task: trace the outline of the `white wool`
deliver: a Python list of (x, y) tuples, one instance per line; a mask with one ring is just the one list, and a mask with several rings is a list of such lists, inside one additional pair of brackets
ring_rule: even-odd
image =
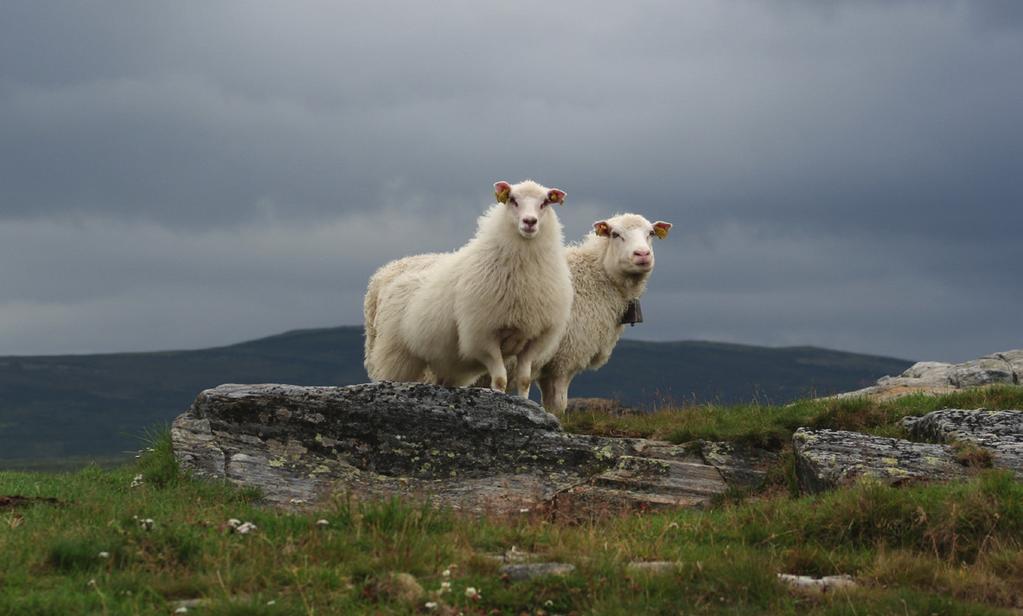
[[(563, 245), (562, 228), (551, 205), (544, 205), (549, 190), (529, 180), (511, 187), (511, 201), (494, 205), (479, 218), (476, 236), (456, 252), (412, 257), (393, 262), (382, 268), (371, 278), (364, 307), (366, 319), (366, 369), (373, 380), (427, 380), (430, 372), (438, 383), (453, 386), (469, 385), (485, 372), (491, 377), (491, 387), (503, 390), (509, 384), (503, 356), (514, 356), (517, 368), (515, 378), (520, 394), (528, 395), (533, 363), (548, 361), (565, 329), (572, 302), (572, 285)], [(524, 230), (523, 220), (534, 217), (535, 230)]]
[[(635, 214), (621, 214), (604, 221), (610, 230), (606, 237), (591, 233), (578, 245), (569, 246), (566, 251), (575, 294), (568, 326), (555, 354), (541, 365), (534, 363), (534, 372), (541, 390), (544, 408), (550, 412), (563, 413), (567, 405), (568, 387), (574, 376), (586, 369), (594, 370), (606, 364), (624, 329), (621, 320), (630, 301), (639, 299), (644, 292), (654, 264), (652, 242), (654, 227), (645, 217)], [(631, 258), (633, 250), (649, 249), (649, 268), (637, 267)]]

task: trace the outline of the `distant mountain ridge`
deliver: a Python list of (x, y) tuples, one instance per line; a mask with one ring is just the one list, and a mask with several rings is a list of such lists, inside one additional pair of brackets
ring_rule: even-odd
[[(0, 357), (0, 469), (4, 460), (56, 459), (71, 456), (112, 456), (139, 447), (139, 435), (154, 425), (165, 424), (188, 407), (199, 391), (224, 383), (289, 383), (299, 385), (345, 385), (364, 382), (362, 327), (345, 327), (298, 330), (228, 346), (197, 350), (86, 355)], [(781, 403), (801, 397), (847, 391), (870, 385), (881, 375), (902, 373), (912, 361), (808, 347), (773, 348), (699, 341), (657, 342), (622, 340), (607, 367), (579, 375), (572, 384), (572, 397), (615, 397), (632, 406), (650, 407), (666, 403), (707, 402), (733, 403), (755, 401)]]

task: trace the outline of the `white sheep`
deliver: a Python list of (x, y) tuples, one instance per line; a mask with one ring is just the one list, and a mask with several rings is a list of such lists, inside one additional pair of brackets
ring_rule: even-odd
[[(365, 350), (364, 359), (364, 365), (367, 372), (371, 377), (378, 372), (371, 362), (375, 356), (373, 349), (376, 345), (377, 332), (376, 325), (376, 316), (381, 290), (385, 288), (401, 275), (407, 273), (419, 272), (433, 264), (443, 254), (437, 253), (427, 253), (403, 258), (392, 261), (381, 267), (371, 276), (364, 299)], [(423, 380), (421, 377), (407, 380)]]
[(564, 203), (565, 193), (557, 189), (548, 189), (530, 180), (512, 186), (505, 181), (494, 184), (498, 202), (479, 218), (476, 236), (458, 251), (436, 255), (421, 255), (387, 264), (371, 278), (364, 307), (366, 319), (366, 369), (373, 380), (416, 381), (433, 377), (440, 385), (466, 386), (486, 372), (492, 388), (503, 391), (509, 386), (504, 355), (515, 357), (515, 381), (520, 395), (528, 396), (534, 363), (549, 360), (566, 327), (574, 292), (564, 251), (561, 224), (550, 205)]
[(594, 230), (578, 245), (569, 246), (566, 251), (575, 293), (568, 326), (555, 354), (547, 362), (535, 364), (533, 371), (541, 390), (543, 407), (550, 412), (563, 413), (567, 407), (568, 387), (574, 376), (586, 369), (597, 369), (607, 362), (624, 329), (623, 320), (631, 302), (638, 300), (645, 290), (648, 279), (654, 267), (653, 238), (666, 238), (672, 225), (662, 221), (652, 223), (638, 214), (622, 214), (593, 224)]

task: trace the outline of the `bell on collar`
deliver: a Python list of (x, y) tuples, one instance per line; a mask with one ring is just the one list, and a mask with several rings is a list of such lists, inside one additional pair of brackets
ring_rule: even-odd
[(631, 300), (627, 305), (626, 311), (623, 315), (620, 324), (629, 324), (631, 327), (638, 323), (642, 323), (643, 319), (641, 307), (638, 300)]

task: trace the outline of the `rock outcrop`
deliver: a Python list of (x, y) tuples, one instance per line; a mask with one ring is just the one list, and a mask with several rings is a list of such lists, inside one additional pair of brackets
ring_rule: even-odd
[(968, 444), (981, 448), (990, 453), (992, 466), (1014, 470), (1018, 476), (1023, 477), (1023, 412), (1010, 410), (1004, 411), (945, 409), (929, 413), (921, 417), (908, 417), (902, 422), (913, 437), (949, 443)]
[(557, 419), (532, 402), (484, 389), (453, 389), (421, 384), (374, 383), (344, 387), (304, 387), (284, 385), (224, 385), (201, 392), (190, 409), (172, 423), (174, 453), (184, 468), (200, 476), (224, 478), (236, 484), (259, 488), (269, 502), (283, 505), (313, 503), (342, 492), (359, 497), (403, 496), (478, 512), (516, 512), (541, 508), (568, 515), (587, 515), (612, 510), (657, 507), (699, 506), (728, 488), (720, 472), (686, 447), (645, 439), (605, 438), (564, 433)]
[(880, 378), (874, 386), (837, 395), (837, 397), (871, 396), (885, 399), (918, 392), (937, 394), (947, 393), (966, 388), (997, 384), (1023, 384), (1023, 348), (993, 354), (958, 364), (938, 362), (918, 362), (898, 376), (887, 376)]
[(800, 429), (793, 436), (797, 475), (802, 491), (818, 492), (850, 483), (861, 477), (870, 477), (896, 484), (909, 481), (946, 480), (964, 477), (969, 471), (970, 460), (962, 455), (962, 445), (970, 445), (989, 454), (991, 466), (1011, 470), (1023, 479), (1023, 410), (1000, 411), (944, 409), (916, 418), (907, 418), (904, 423), (912, 436), (940, 442), (930, 443), (875, 436), (845, 431)]

